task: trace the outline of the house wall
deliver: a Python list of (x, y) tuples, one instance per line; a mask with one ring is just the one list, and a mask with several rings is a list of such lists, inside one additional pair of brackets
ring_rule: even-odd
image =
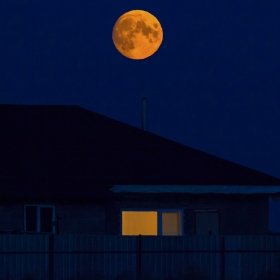
[(68, 204), (62, 205), (58, 204), (56, 207), (57, 215), (60, 216), (59, 221), (59, 234), (67, 233), (71, 233), (80, 234), (84, 233), (93, 234), (105, 234), (105, 213), (104, 206), (99, 205), (94, 203), (87, 202), (82, 204)]
[(15, 203), (11, 203), (1, 202), (0, 205), (0, 232), (4, 230), (23, 230), (24, 225), (23, 214), (23, 206), (19, 204)]
[[(118, 200), (111, 206), (111, 210), (112, 216), (106, 214), (106, 228), (110, 230), (110, 234), (120, 234), (120, 214), (121, 209), (184, 209), (184, 235), (195, 235), (195, 210), (218, 209), (219, 217), (219, 234), (222, 235), (267, 234), (269, 233), (268, 224), (268, 198), (261, 196), (206, 196), (174, 195), (158, 196), (148, 195), (140, 197), (130, 196), (120, 196)], [(119, 222), (116, 224), (116, 217)]]
[(13, 202), (0, 202), (0, 232), (4, 230), (11, 231), (15, 230), (24, 231), (24, 204), (51, 205), (55, 205), (55, 216), (59, 218), (59, 224), (55, 233), (59, 233), (80, 234), (84, 233), (93, 234), (105, 234), (105, 209), (104, 204), (96, 202), (82, 202), (78, 203), (57, 201), (32, 201)]
[(269, 234), (268, 221), (268, 198), (259, 196), (237, 196), (233, 197), (227, 196), (203, 196), (173, 195), (161, 196), (146, 195), (141, 197), (129, 196), (120, 196), (116, 200), (108, 202), (82, 202), (78, 203), (68, 202), (45, 202), (35, 201), (0, 203), (0, 230), (17, 230), (24, 231), (24, 203), (50, 204), (55, 205), (55, 215), (59, 217), (59, 233), (80, 234), (108, 234), (117, 235), (121, 234), (121, 218), (120, 214), (122, 209), (184, 209), (184, 235), (195, 235), (195, 210), (214, 209), (218, 209), (219, 217), (219, 234), (224, 235), (244, 235)]

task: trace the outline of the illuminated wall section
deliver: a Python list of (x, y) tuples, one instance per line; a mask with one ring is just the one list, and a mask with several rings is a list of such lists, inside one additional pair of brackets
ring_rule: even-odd
[(158, 235), (158, 221), (157, 212), (155, 211), (122, 211), (122, 235)]

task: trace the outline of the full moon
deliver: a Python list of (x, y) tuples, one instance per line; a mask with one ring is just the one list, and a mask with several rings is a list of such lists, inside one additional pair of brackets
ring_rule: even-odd
[(151, 56), (157, 51), (161, 44), (163, 39), (163, 31), (160, 23), (155, 16), (146, 11), (140, 10), (133, 10), (123, 14), (123, 15), (119, 17), (115, 24), (113, 28), (112, 38), (115, 46), (119, 52), (123, 55), (128, 58), (137, 60), (144, 59)]

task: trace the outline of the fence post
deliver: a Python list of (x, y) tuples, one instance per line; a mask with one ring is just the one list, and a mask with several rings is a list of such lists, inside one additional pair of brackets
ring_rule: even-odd
[(55, 235), (51, 234), (49, 236), (49, 280), (53, 280), (54, 278), (54, 236)]
[(220, 280), (225, 280), (225, 238), (226, 237), (222, 236), (220, 238)]
[(141, 278), (141, 250), (142, 246), (141, 243), (141, 234), (139, 234), (139, 236), (137, 238), (137, 280), (140, 280)]

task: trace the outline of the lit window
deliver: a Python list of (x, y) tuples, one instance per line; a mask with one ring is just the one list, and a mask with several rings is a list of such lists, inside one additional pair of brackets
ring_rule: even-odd
[(181, 222), (181, 212), (162, 212), (162, 235), (168, 236), (172, 235), (179, 236), (177, 235), (182, 235)]
[(123, 211), (122, 214), (122, 234), (125, 235), (157, 235), (158, 230), (157, 221), (157, 212), (135, 211)]
[(122, 211), (122, 235), (151, 235), (178, 236), (182, 235), (182, 211), (172, 211), (158, 210), (156, 211)]

